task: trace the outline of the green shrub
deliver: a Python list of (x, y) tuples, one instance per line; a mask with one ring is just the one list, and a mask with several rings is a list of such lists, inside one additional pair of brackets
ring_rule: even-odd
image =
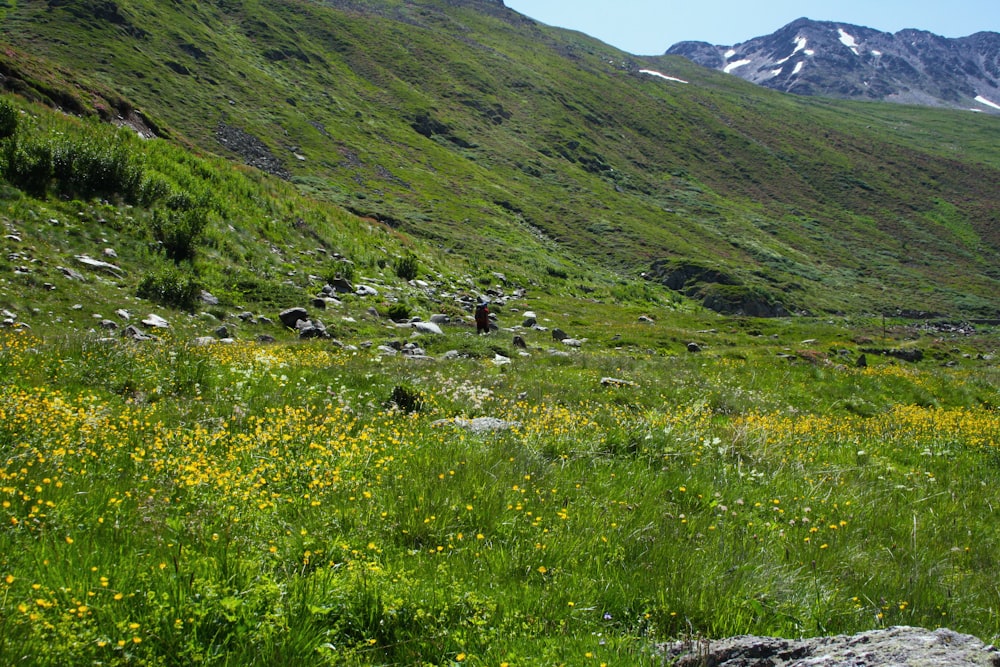
[(148, 274), (140, 281), (136, 293), (138, 297), (150, 300), (161, 305), (187, 311), (194, 311), (202, 286), (193, 276), (187, 275), (175, 268), (169, 268), (162, 271)]
[(34, 141), (25, 143), (12, 136), (4, 145), (3, 175), (13, 185), (31, 195), (38, 197), (44, 197), (52, 180), (53, 173), (52, 150), (48, 143)]
[(18, 111), (7, 99), (0, 99), (0, 139), (2, 139), (14, 136), (18, 125)]
[(394, 266), (395, 274), (400, 278), (407, 281), (415, 279), (418, 274), (418, 261), (415, 255), (410, 253), (405, 256), (397, 259)]
[(404, 303), (396, 303), (388, 307), (386, 313), (389, 318), (394, 321), (404, 321), (410, 318), (410, 308)]
[(119, 133), (112, 137), (85, 136), (81, 138), (65, 140), (55, 145), (52, 155), (53, 173), (60, 191), (63, 195), (85, 199), (96, 197), (112, 198), (117, 196), (130, 203), (139, 203), (144, 182), (144, 167), (140, 156), (131, 146), (125, 135)]
[(198, 208), (190, 210), (170, 211), (155, 210), (151, 222), (151, 230), (154, 238), (161, 246), (167, 257), (176, 263), (193, 259), (196, 251), (196, 244), (203, 234), (208, 221), (208, 213), (206, 209)]
[(423, 398), (421, 393), (417, 390), (407, 386), (402, 385), (398, 385), (393, 388), (389, 401), (405, 413), (419, 412), (423, 405)]

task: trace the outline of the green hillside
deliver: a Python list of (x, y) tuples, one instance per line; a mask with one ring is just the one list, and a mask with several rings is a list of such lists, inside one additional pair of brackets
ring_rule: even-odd
[[(197, 154), (222, 156), (269, 171), (315, 202), (328, 202), (418, 240), (449, 264), (458, 256), (476, 271), (589, 280), (631, 281), (644, 272), (715, 308), (752, 314), (923, 311), (966, 317), (997, 316), (1000, 182), (997, 119), (970, 114), (798, 98), (777, 94), (673, 58), (636, 58), (580, 34), (544, 27), (494, 2), (426, 0), (419, 2), (175, 2), (87, 0), (75, 2), (11, 2), (2, 10), (0, 68), (6, 89), (77, 115), (133, 124)], [(688, 83), (640, 72), (647, 68)]]

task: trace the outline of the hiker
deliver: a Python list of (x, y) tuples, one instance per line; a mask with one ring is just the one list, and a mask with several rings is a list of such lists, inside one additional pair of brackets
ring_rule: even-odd
[(484, 298), (477, 303), (474, 316), (477, 330), (477, 334), (488, 334), (490, 330), (490, 321), (489, 316), (490, 312), (488, 308), (488, 303)]

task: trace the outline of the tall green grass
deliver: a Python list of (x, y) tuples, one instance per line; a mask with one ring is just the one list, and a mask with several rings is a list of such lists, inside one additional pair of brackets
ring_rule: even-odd
[[(496, 368), (488, 355), (423, 367), (316, 344), (190, 347), (168, 342), (140, 346), (95, 340), (58, 341), (8, 332), (0, 344), (0, 520), (0, 655), (6, 663), (205, 664), (659, 664), (655, 644), (670, 638), (748, 633), (792, 636), (846, 633), (892, 625), (945, 626), (995, 642), (1000, 630), (994, 608), (998, 534), (989, 489), (996, 484), (999, 425), (995, 371), (877, 363), (869, 369), (828, 366), (821, 376), (812, 362), (775, 362), (767, 346), (741, 344), (740, 356), (663, 356), (591, 351), (566, 359), (534, 357)], [(872, 416), (857, 416), (842, 403), (812, 400), (795, 386), (850, 394), (875, 406)], [(514, 424), (512, 429), (476, 435), (455, 425), (454, 417), (495, 416)], [(402, 384), (420, 398), (405, 412), (392, 400)], [(638, 386), (600, 384), (609, 368)], [(907, 393), (933, 398), (932, 408), (894, 399)]]

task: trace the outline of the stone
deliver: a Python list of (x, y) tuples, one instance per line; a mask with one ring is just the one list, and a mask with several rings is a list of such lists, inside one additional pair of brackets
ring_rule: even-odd
[(527, 348), (527, 345), (524, 339), (520, 336), (515, 335), (512, 342), (515, 347), (523, 350)]
[(560, 342), (564, 345), (571, 347), (578, 348), (582, 346), (583, 342), (581, 339), (570, 338), (563, 338)]
[(715, 640), (701, 639), (675, 642), (658, 646), (665, 663), (680, 667), (700, 667), (708, 664), (717, 667), (789, 667), (890, 666), (919, 665), (923, 667), (994, 667), (1000, 664), (1000, 648), (986, 644), (974, 636), (961, 634), (946, 628), (931, 630), (906, 626), (896, 626), (885, 629), (868, 631), (857, 634), (803, 639), (787, 639), (746, 635)]
[(453, 425), (464, 429), (476, 434), (505, 431), (520, 427), (522, 423), (514, 421), (509, 421), (493, 417), (480, 417), (469, 419), (454, 417), (456, 418), (438, 420), (431, 423), (431, 427), (440, 427), (449, 425)]
[(557, 327), (552, 330), (551, 335), (554, 340), (561, 341), (570, 337), (564, 331)]
[(82, 264), (91, 268), (99, 269), (107, 272), (111, 274), (115, 277), (120, 278), (124, 276), (124, 271), (119, 267), (113, 264), (99, 260), (96, 260), (86, 255), (78, 255), (74, 258)]
[(203, 303), (210, 306), (219, 305), (219, 299), (212, 294), (206, 290), (202, 290), (200, 294), (200, 298)]
[(701, 346), (694, 342), (689, 342), (687, 345), (687, 351), (694, 353), (701, 352), (702, 350)]
[(151, 313), (141, 321), (144, 325), (155, 328), (169, 328), (170, 326), (169, 322), (161, 316)]
[(289, 328), (295, 328), (297, 323), (301, 320), (308, 320), (308, 314), (305, 308), (296, 307), (287, 309), (279, 313), (279, 318), (283, 325)]
[(855, 363), (855, 366), (859, 368), (865, 368), (868, 366), (866, 354), (861, 354)]
[(605, 377), (600, 380), (600, 385), (608, 387), (637, 387), (638, 385), (634, 382), (627, 380), (609, 377)]
[(430, 322), (439, 325), (447, 324), (450, 323), (451, 319), (448, 315), (444, 314), (433, 314), (429, 319)]
[(414, 322), (410, 324), (412, 328), (421, 333), (439, 335), (444, 335), (442, 329), (436, 323), (430, 322)]

